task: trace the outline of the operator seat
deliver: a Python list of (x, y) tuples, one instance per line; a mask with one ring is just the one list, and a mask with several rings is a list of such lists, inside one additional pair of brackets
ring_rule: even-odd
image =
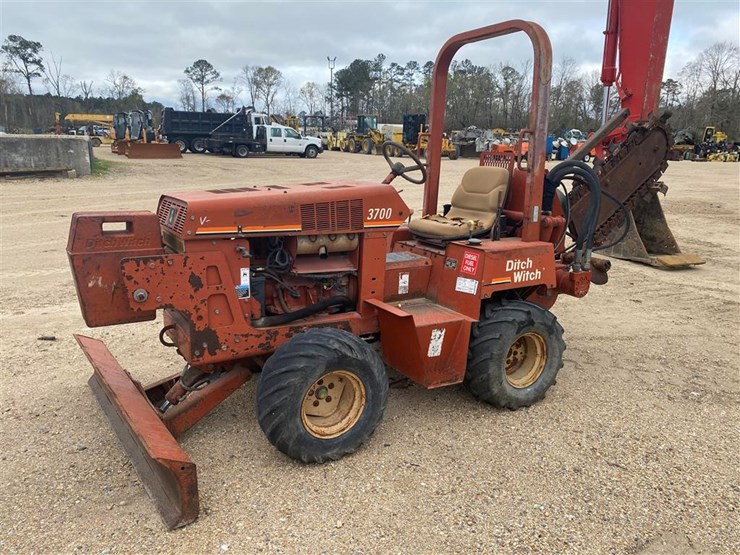
[[(451, 198), (451, 207), (445, 215), (434, 214), (411, 220), (408, 225), (412, 234), (421, 239), (426, 239), (436, 242), (443, 242), (466, 239), (470, 236), (481, 236), (489, 233), (495, 224), (499, 209), (503, 204), (507, 194), (511, 174), (503, 167), (479, 166), (468, 169)], [(472, 222), (472, 231), (469, 227), (468, 222)]]

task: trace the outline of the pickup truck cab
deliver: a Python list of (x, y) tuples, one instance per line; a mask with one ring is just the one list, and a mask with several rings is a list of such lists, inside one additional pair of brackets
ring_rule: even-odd
[(233, 132), (220, 133), (218, 129), (214, 130), (205, 142), (206, 148), (212, 152), (232, 155), (236, 157), (246, 158), (250, 153), (270, 153), (290, 155), (295, 155), (308, 158), (315, 158), (324, 150), (320, 138), (302, 135), (292, 128), (280, 124), (270, 123), (266, 114), (250, 112), (243, 113), (244, 121), (244, 126), (238, 134)]

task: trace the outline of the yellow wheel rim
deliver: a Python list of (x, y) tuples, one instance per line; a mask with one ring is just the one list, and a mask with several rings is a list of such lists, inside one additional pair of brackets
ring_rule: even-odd
[(518, 337), (510, 347), (506, 359), (505, 368), (507, 381), (512, 387), (521, 389), (531, 386), (541, 375), (547, 360), (547, 346), (545, 340), (539, 335), (535, 333), (527, 333)]
[(308, 389), (304, 397), (301, 408), (301, 419), (305, 428), (312, 436), (322, 439), (329, 439), (337, 437), (348, 431), (356, 424), (363, 412), (366, 402), (366, 394), (364, 385), (360, 379), (354, 374), (344, 370), (335, 370), (324, 375), (313, 383)]

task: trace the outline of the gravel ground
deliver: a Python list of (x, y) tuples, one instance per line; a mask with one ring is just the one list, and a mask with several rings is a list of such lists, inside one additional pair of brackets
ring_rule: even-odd
[[(125, 367), (144, 383), (179, 369), (179, 361), (158, 344), (159, 322), (88, 330), (81, 317), (65, 253), (70, 214), (84, 210), (155, 209), (160, 193), (222, 186), (343, 179), (381, 180), (388, 171), (381, 157), (329, 152), (314, 160), (254, 157), (246, 160), (187, 154), (183, 160), (122, 160), (99, 148), (95, 153), (117, 162), (109, 176), (71, 180), (22, 180), (1, 182), (0, 369), (0, 553), (571, 553), (732, 554), (740, 552), (738, 450), (740, 251), (740, 164), (673, 162), (664, 179), (671, 189), (663, 202), (671, 227), (684, 250), (705, 256), (707, 265), (683, 271), (666, 271), (614, 260), (609, 283), (580, 300), (563, 297), (553, 309), (566, 331), (565, 367), (544, 401), (516, 412), (496, 410), (473, 399), (461, 386), (429, 391), (416, 386), (392, 389), (384, 420), (370, 441), (355, 454), (330, 464), (305, 466), (288, 459), (266, 442), (254, 417), (256, 380), (248, 383), (181, 440), (198, 468), (202, 508), (199, 520), (181, 530), (166, 532), (86, 383), (92, 370), (71, 335), (80, 332), (103, 339)], [(444, 161), (441, 199), (446, 199), (473, 160)], [(396, 181), (410, 207), (421, 208), (421, 187)]]

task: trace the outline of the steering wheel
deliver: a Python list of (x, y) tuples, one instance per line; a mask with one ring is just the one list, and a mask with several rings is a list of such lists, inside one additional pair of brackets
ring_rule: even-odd
[[(427, 169), (415, 153), (402, 144), (388, 141), (382, 144), (382, 153), (391, 170), (391, 173), (394, 177), (399, 176), (414, 184), (423, 184), (427, 178)], [(412, 166), (405, 166), (400, 162), (393, 163), (390, 158), (393, 151), (396, 151), (402, 154), (407, 154), (416, 164)], [(421, 179), (416, 179), (405, 174), (417, 170), (421, 170)], [(386, 178), (387, 183), (391, 182)]]

